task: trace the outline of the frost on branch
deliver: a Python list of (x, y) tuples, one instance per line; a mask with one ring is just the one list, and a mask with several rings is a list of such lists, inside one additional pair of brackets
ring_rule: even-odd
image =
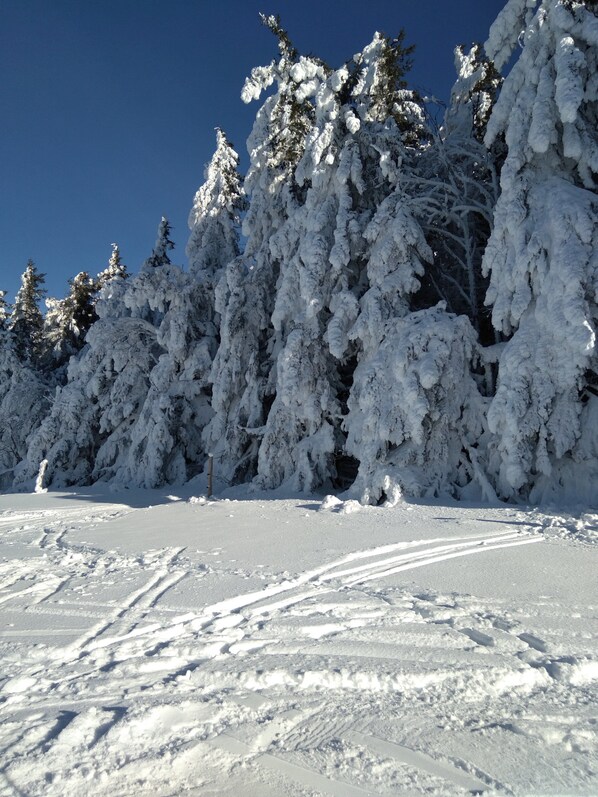
[(522, 33), (529, 22), (532, 14), (538, 3), (538, 0), (507, 0), (506, 4), (491, 27), (488, 40), (485, 46), (486, 53), (494, 62), (497, 69), (501, 70), (507, 63), (516, 47)]
[(359, 315), (349, 335), (360, 340), (364, 350), (368, 355), (377, 349), (386, 332), (387, 321), (405, 316), (409, 311), (409, 301), (420, 285), (419, 279), (424, 273), (424, 263), (431, 261), (433, 256), (420, 226), (409, 210), (409, 200), (401, 189), (397, 189), (382, 202), (364, 232), (364, 236), (369, 245), (367, 265), (368, 289), (361, 299)]
[[(509, 152), (506, 174), (507, 181), (537, 154), (542, 155), (543, 172), (561, 173), (565, 171), (587, 188), (595, 190), (598, 171), (598, 140), (596, 134), (598, 119), (598, 16), (579, 2), (568, 8), (559, 0), (528, 1), (528, 22), (521, 54), (505, 81), (488, 126), (486, 141), (490, 145), (501, 132), (505, 134)], [(496, 50), (491, 39), (486, 47), (491, 58)], [(520, 21), (511, 30), (517, 37), (521, 30)], [(522, 4), (521, 0), (511, 0), (504, 11), (514, 4)], [(530, 18), (529, 9), (537, 7), (536, 15)]]

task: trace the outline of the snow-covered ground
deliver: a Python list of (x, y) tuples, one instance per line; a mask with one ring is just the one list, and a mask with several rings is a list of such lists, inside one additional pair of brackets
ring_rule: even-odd
[(598, 515), (560, 516), (514, 508), (410, 503), (388, 510), (313, 500), (241, 495), (209, 502), (180, 493), (93, 490), (83, 492), (0, 496), (0, 793), (19, 795), (209, 795), (244, 797), (455, 794), (598, 795), (598, 637), (597, 610)]

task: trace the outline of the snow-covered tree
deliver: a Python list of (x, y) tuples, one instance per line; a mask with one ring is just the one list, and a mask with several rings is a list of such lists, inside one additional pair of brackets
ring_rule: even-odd
[(26, 481), (36, 475), (40, 460), (47, 460), (46, 482), (56, 486), (100, 480), (147, 487), (183, 482), (202, 469), (204, 460), (201, 432), (210, 416), (208, 379), (215, 346), (212, 299), (207, 297), (205, 284), (169, 261), (169, 226), (163, 218), (154, 250), (136, 277), (126, 280), (114, 278), (106, 283), (96, 307), (99, 318), (88, 331), (86, 348), (69, 362), (67, 384), (57, 390), (51, 413), (31, 440), (27, 456), (17, 475), (17, 481)]
[[(4, 307), (0, 307), (0, 490), (9, 487), (13, 480), (15, 467), (26, 454), (28, 438), (40, 423), (49, 406), (47, 387), (29, 362), (21, 360), (17, 354), (15, 337), (12, 331), (7, 328), (6, 320), (3, 316), (6, 311)], [(0, 303), (5, 293), (1, 292)]]
[(436, 495), (451, 492), (476, 478), (489, 498), (487, 481), (478, 465), (474, 449), (482, 431), (483, 403), (471, 373), (472, 362), (476, 357), (477, 342), (475, 332), (466, 317), (451, 315), (441, 303), (436, 307), (387, 320), (382, 340), (374, 353), (358, 365), (349, 402), (347, 451), (360, 461), (358, 476), (350, 492), (364, 504), (385, 498), (392, 505), (405, 493), (412, 495)]
[(205, 182), (197, 191), (189, 217), (189, 227), (191, 233), (186, 250), (190, 272), (205, 285), (206, 290), (212, 290), (221, 276), (222, 269), (239, 254), (240, 216), (245, 207), (241, 178), (238, 171), (239, 156), (222, 131), (217, 128), (217, 148), (204, 173)]
[(123, 261), (117, 243), (112, 243), (112, 252), (107, 267), (98, 274), (96, 280), (98, 291), (104, 288), (105, 285), (116, 279), (126, 279), (128, 275), (127, 267)]
[(172, 264), (171, 263), (168, 252), (175, 248), (174, 242), (170, 238), (172, 230), (171, 224), (166, 217), (162, 217), (158, 230), (156, 242), (151, 256), (146, 260), (142, 266), (142, 271), (149, 271), (150, 269)]
[[(447, 313), (445, 304), (416, 312), (412, 311), (423, 278), (429, 270), (434, 256), (415, 213), (417, 206), (411, 193), (405, 193), (403, 175), (393, 191), (379, 206), (363, 235), (367, 243), (367, 290), (359, 302), (359, 314), (349, 334), (361, 347), (348, 401), (348, 412), (344, 422), (348, 435), (346, 451), (360, 466), (350, 493), (366, 504), (384, 499), (393, 504), (403, 492), (413, 495), (452, 493), (475, 478), (486, 493), (488, 485), (474, 449), (482, 428), (483, 402), (472, 373), (477, 357), (476, 333), (466, 317)], [(409, 190), (413, 190), (413, 181), (406, 180)]]
[[(359, 301), (359, 313), (347, 336), (359, 345), (344, 427), (348, 434), (346, 452), (360, 464), (352, 493), (365, 503), (385, 497), (392, 502), (404, 491), (414, 494), (458, 493), (466, 484), (475, 480), (477, 492), (493, 495), (476, 445), (483, 429), (484, 403), (473, 374), (479, 363), (477, 337), (482, 326), (480, 311), (484, 290), (481, 269), (482, 254), (490, 231), (497, 186), (493, 160), (478, 139), (498, 84), (492, 65), (475, 58), (476, 50), (467, 58), (458, 50), (459, 77), (445, 125), (439, 132), (425, 129), (416, 100), (402, 91), (415, 132), (411, 137), (394, 119), (401, 130), (403, 147), (389, 147), (384, 163), (389, 187), (363, 232), (366, 288)], [(368, 108), (364, 98), (358, 107)]]
[(66, 378), (66, 370), (69, 359), (83, 348), (88, 330), (98, 318), (95, 308), (99, 292), (106, 289), (106, 296), (110, 295), (115, 287), (114, 282), (128, 278), (127, 266), (123, 263), (117, 244), (112, 244), (112, 251), (107, 267), (99, 273), (95, 279), (86, 272), (81, 272), (69, 281), (69, 294), (63, 299), (48, 298), (45, 302), (46, 306), (43, 330), (43, 353), (40, 359), (40, 365), (48, 378), (63, 385)]
[(164, 218), (160, 225), (157, 241), (153, 251), (136, 278), (131, 280), (113, 279), (107, 283), (95, 308), (99, 318), (89, 329), (86, 347), (69, 361), (67, 383), (56, 390), (50, 413), (30, 440), (26, 457), (17, 469), (16, 483), (24, 483), (36, 476), (41, 460), (48, 459), (46, 475), (47, 484), (61, 486), (122, 477), (124, 483), (136, 483), (130, 472), (131, 435), (150, 387), (150, 374), (163, 351), (157, 340), (158, 328), (167, 310), (164, 292), (159, 290), (163, 278), (159, 272), (170, 267), (159, 265), (168, 259), (169, 226)]
[[(234, 240), (235, 218), (242, 200), (239, 178), (230, 172), (231, 164), (236, 165), (237, 157), (223, 135), (219, 134), (217, 154), (206, 171), (206, 183), (197, 193), (192, 213), (193, 225), (188, 252), (191, 259), (190, 270), (187, 274), (160, 255), (170, 248), (168, 224), (163, 218), (154, 252), (125, 292), (123, 301), (133, 316), (143, 318), (155, 327), (155, 363), (148, 373), (147, 390), (129, 432), (130, 440), (127, 451), (112, 468), (117, 479), (151, 488), (166, 483), (181, 483), (202, 470), (205, 458), (201, 434), (212, 413), (210, 407), (210, 372), (217, 344), (217, 332), (214, 313), (214, 284), (229, 254), (237, 251), (238, 243)], [(219, 195), (226, 185), (233, 192), (226, 198)], [(96, 467), (102, 462), (99, 454)]]
[(492, 63), (480, 55), (480, 49), (476, 44), (467, 55), (462, 48), (456, 48), (455, 63), (458, 75), (442, 128), (430, 135), (428, 145), (419, 149), (409, 163), (405, 162), (401, 182), (410, 210), (421, 226), (433, 255), (422, 277), (422, 288), (415, 302), (416, 306), (427, 307), (444, 300), (451, 312), (467, 315), (477, 332), (485, 343), (494, 343), (489, 311), (483, 306), (488, 282), (482, 274), (482, 259), (491, 230), (494, 209), (498, 196), (497, 153), (486, 149), (481, 141), (501, 81)]
[(486, 51), (500, 69), (507, 63), (518, 40), (523, 44), (519, 58), (508, 74), (488, 124), (486, 139), (488, 146), (504, 134), (508, 153), (501, 174), (501, 192), (494, 218), (494, 228), (483, 263), (491, 278), (487, 301), (492, 305), (494, 326), (510, 338), (500, 359), (497, 392), (489, 411), (489, 427), (494, 434), (493, 465), (499, 488), (503, 496), (529, 495), (534, 485), (558, 485), (564, 468), (573, 473), (598, 473), (598, 463), (590, 457), (596, 427), (591, 428), (596, 398), (592, 392), (598, 373), (596, 334), (598, 308), (598, 22), (595, 4), (562, 0), (509, 0), (491, 29)]
[(244, 183), (249, 202), (242, 228), (246, 241), (243, 254), (228, 265), (216, 290), (216, 311), (221, 315), (220, 344), (212, 370), (214, 417), (206, 431), (206, 447), (220, 458), (220, 471), (229, 481), (253, 477), (256, 471), (258, 451), (265, 422), (276, 391), (276, 361), (279, 345), (271, 319), (274, 307), (275, 291), (282, 264), (272, 246), (273, 238), (287, 220), (302, 204), (303, 192), (294, 178), (295, 167), (304, 152), (306, 131), (310, 129), (314, 111), (312, 98), (327, 70), (318, 59), (299, 56), (275, 17), (263, 17), (263, 22), (278, 38), (280, 58), (267, 66), (255, 68), (245, 83), (242, 95), (244, 101), (249, 102), (274, 85), (275, 89), (259, 110), (248, 143), (250, 167)]
[(10, 308), (5, 298), (7, 292), (3, 290), (0, 290), (0, 332), (7, 328), (10, 315)]
[(13, 333), (17, 355), (22, 361), (35, 362), (40, 355), (43, 347), (42, 337), (43, 323), (43, 317), (39, 305), (45, 291), (43, 287), (45, 280), (45, 275), (39, 272), (33, 261), (29, 260), (25, 271), (21, 277), (21, 286), (16, 295), (10, 322), (10, 327)]
[(203, 470), (205, 459), (202, 431), (212, 416), (210, 404), (209, 376), (215, 347), (212, 321), (204, 320), (202, 311), (206, 306), (204, 287), (190, 276), (180, 271), (171, 275), (170, 282), (173, 291), (167, 312), (159, 328), (157, 339), (163, 352), (150, 375), (150, 387), (132, 434), (132, 443), (129, 470), (134, 481), (150, 487), (166, 483), (182, 483)]
[(81, 272), (69, 281), (69, 294), (62, 300), (46, 299), (47, 312), (44, 321), (43, 335), (45, 354), (43, 361), (44, 369), (49, 372), (59, 381), (63, 381), (65, 367), (70, 357), (82, 349), (88, 330), (97, 319), (95, 306), (98, 283), (85, 272)]
[(478, 141), (483, 142), (487, 129), (487, 125), (503, 81), (493, 61), (486, 56), (481, 44), (474, 44), (468, 52), (462, 45), (455, 47), (455, 67), (457, 74), (457, 79), (451, 91), (451, 101), (444, 120), (445, 135), (458, 133), (462, 136), (474, 136)]
[[(344, 454), (343, 418), (357, 355), (364, 350), (358, 333), (349, 334), (360, 314), (359, 301), (368, 287), (368, 226), (393, 191), (405, 146), (421, 139), (424, 119), (414, 96), (406, 90), (403, 78), (410, 51), (402, 46), (402, 36), (393, 41), (377, 33), (372, 41), (349, 65), (323, 77), (314, 99), (315, 120), (306, 141), (305, 152), (297, 166), (295, 180), (306, 188), (305, 201), (272, 239), (272, 249), (282, 264), (272, 320), (281, 344), (277, 365), (276, 395), (266, 423), (259, 453), (259, 482), (267, 487), (290, 481), (295, 488), (310, 489), (336, 477), (336, 460)], [(394, 293), (390, 278), (382, 291), (387, 295)], [(370, 262), (384, 262), (384, 248)]]
[(46, 483), (55, 487), (114, 479), (122, 463), (127, 460), (131, 445), (131, 429), (138, 417), (149, 388), (149, 376), (160, 355), (160, 349), (156, 341), (156, 330), (148, 321), (125, 314), (119, 318), (113, 315), (103, 319), (103, 302), (98, 302), (99, 319), (89, 331), (88, 344), (79, 357), (72, 358), (69, 364), (67, 384), (57, 388), (50, 412), (30, 439), (26, 457), (19, 467), (16, 476), (17, 484), (33, 479), (42, 460), (47, 460)]

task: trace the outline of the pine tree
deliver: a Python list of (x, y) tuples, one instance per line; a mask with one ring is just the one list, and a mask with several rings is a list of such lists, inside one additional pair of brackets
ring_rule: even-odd
[(119, 478), (123, 484), (135, 483), (130, 466), (132, 435), (150, 388), (150, 376), (163, 351), (157, 339), (159, 326), (168, 310), (168, 299), (165, 295), (164, 280), (170, 266), (165, 265), (171, 245), (168, 224), (164, 218), (159, 228), (157, 241), (151, 256), (145, 262), (138, 276), (131, 280), (113, 279), (107, 283), (94, 309), (99, 318), (89, 329), (86, 347), (68, 361), (66, 384), (58, 388), (49, 413), (40, 427), (30, 438), (26, 455), (16, 471), (15, 483), (26, 483), (36, 476), (41, 460), (48, 460), (46, 482), (56, 487)]
[(473, 135), (479, 142), (483, 142), (486, 132), (489, 119), (503, 82), (502, 78), (493, 61), (486, 56), (481, 44), (474, 44), (467, 53), (462, 45), (455, 48), (455, 67), (458, 76), (451, 93), (451, 102), (446, 114), (445, 125), (446, 135), (458, 132), (462, 135)]
[[(15, 484), (24, 484), (36, 477), (41, 460), (47, 460), (46, 483), (56, 488), (76, 484), (86, 484), (114, 479), (120, 476), (121, 468), (128, 459), (131, 447), (131, 432), (149, 390), (149, 376), (162, 352), (156, 341), (156, 330), (149, 322), (131, 316), (121, 303), (120, 316), (114, 305), (104, 318), (105, 303), (101, 300), (98, 304), (99, 321), (90, 328), (87, 347), (69, 362), (66, 385), (57, 388), (50, 411), (39, 428), (29, 438), (27, 452), (16, 472)], [(119, 479), (121, 485), (131, 484), (131, 480)]]
[(385, 324), (383, 337), (375, 351), (363, 358), (357, 368), (349, 402), (347, 451), (360, 460), (359, 472), (349, 493), (364, 503), (375, 503), (383, 499), (394, 506), (404, 493), (414, 496), (450, 494), (474, 480), (478, 481), (486, 498), (494, 497), (486, 478), (478, 465), (474, 449), (482, 431), (483, 403), (471, 372), (471, 363), (476, 359), (477, 345), (475, 332), (466, 317), (450, 315), (440, 303), (437, 307), (396, 317)]
[[(159, 368), (166, 354), (159, 330), (170, 325), (173, 304), (193, 300), (181, 268), (172, 264), (168, 253), (174, 248), (170, 223), (163, 216), (158, 228), (157, 237), (151, 256), (143, 263), (138, 275), (118, 289), (117, 298), (124, 308), (123, 316), (114, 323), (108, 315), (105, 324), (94, 326), (90, 339), (93, 367), (104, 370), (111, 361), (115, 374), (100, 420), (100, 429), (104, 438), (92, 462), (91, 478), (155, 488), (168, 481), (181, 480), (181, 470), (184, 474), (184, 454), (178, 449), (176, 436), (173, 432), (172, 401), (170, 395), (172, 376)], [(113, 329), (107, 329), (107, 324), (114, 325), (119, 339), (111, 355), (106, 356), (106, 338), (113, 336)], [(176, 330), (179, 339), (185, 340), (191, 331), (181, 324)], [(104, 301), (109, 308), (113, 303), (108, 295)]]
[(96, 281), (98, 291), (104, 288), (104, 286), (116, 279), (128, 279), (128, 270), (122, 259), (118, 245), (114, 242), (112, 245), (112, 252), (106, 269), (102, 270), (97, 276)]
[(271, 321), (274, 308), (275, 288), (283, 265), (273, 246), (274, 237), (302, 204), (305, 192), (294, 177), (295, 168), (305, 150), (305, 137), (314, 114), (313, 97), (328, 69), (317, 59), (299, 56), (275, 17), (262, 17), (263, 21), (278, 38), (280, 58), (268, 66), (255, 68), (245, 84), (241, 98), (246, 102), (256, 99), (274, 83), (275, 89), (259, 110), (247, 145), (250, 155), (250, 167), (245, 180), (245, 189), (249, 202), (242, 228), (246, 239), (244, 253), (228, 265), (216, 291), (216, 310), (221, 316), (220, 343), (212, 371), (214, 417), (206, 431), (206, 447), (220, 458), (220, 472), (230, 481), (249, 479), (256, 474), (258, 453), (265, 422), (276, 393), (276, 360), (280, 345), (278, 334)]
[(186, 249), (190, 272), (205, 285), (207, 291), (211, 290), (221, 277), (223, 268), (239, 254), (240, 215), (245, 208), (245, 202), (242, 186), (242, 180), (238, 172), (239, 157), (223, 132), (217, 128), (217, 145), (216, 150), (210, 162), (206, 167), (204, 176), (205, 182), (196, 193), (189, 217), (189, 227), (191, 233)]
[(6, 291), (0, 289), (0, 332), (7, 328), (10, 316), (10, 307), (6, 301), (5, 297), (6, 295)]
[(9, 488), (13, 480), (16, 466), (26, 454), (28, 438), (41, 422), (47, 411), (49, 403), (46, 386), (34, 368), (26, 361), (21, 360), (17, 355), (15, 335), (8, 327), (6, 306), (4, 302), (4, 292), (0, 292), (0, 372), (0, 489)]
[(16, 475), (19, 483), (35, 477), (40, 460), (47, 459), (46, 483), (57, 486), (101, 480), (126, 485), (156, 487), (166, 483), (182, 483), (203, 469), (205, 457), (201, 434), (211, 414), (209, 403), (209, 374), (215, 347), (213, 304), (205, 283), (168, 261), (169, 230), (163, 219), (154, 251), (137, 276), (128, 280), (114, 278), (102, 292), (96, 306), (99, 319), (89, 330), (86, 349), (69, 361), (67, 383), (57, 390), (51, 412), (30, 442), (27, 457)]
[(501, 192), (494, 218), (494, 228), (483, 261), (490, 278), (488, 297), (495, 327), (509, 338), (499, 363), (498, 388), (487, 417), (494, 439), (492, 463), (502, 495), (538, 495), (532, 488), (576, 491), (580, 485), (595, 483), (598, 467), (596, 435), (596, 399), (591, 390), (598, 373), (596, 341), (598, 270), (598, 44), (595, 11), (586, 3), (557, 0), (509, 1), (492, 27), (486, 49), (500, 69), (506, 64), (517, 41), (523, 40), (522, 52), (507, 77), (487, 127), (486, 141), (489, 146), (504, 133), (508, 153), (501, 174)]
[(143, 264), (142, 270), (148, 270), (152, 268), (156, 268), (167, 265), (171, 263), (168, 252), (174, 249), (175, 245), (170, 237), (172, 231), (170, 223), (165, 217), (162, 217), (158, 230), (156, 242), (152, 254)]
[[(399, 163), (411, 141), (419, 139), (423, 117), (412, 93), (404, 88), (402, 68), (410, 51), (401, 49), (402, 38), (393, 42), (378, 34), (350, 65), (326, 76), (316, 94), (314, 123), (295, 174), (296, 182), (306, 187), (304, 204), (294, 212), (272, 241), (272, 249), (282, 264), (272, 320), (280, 342), (276, 373), (276, 395), (265, 426), (259, 454), (259, 483), (270, 488), (286, 481), (301, 489), (312, 489), (336, 477), (336, 461), (345, 455), (345, 432), (342, 424), (357, 358), (364, 350), (356, 328), (361, 301), (369, 284), (367, 227), (394, 189)], [(411, 130), (401, 126), (409, 117), (418, 120)], [(390, 296), (396, 287), (387, 279), (383, 290)], [(372, 265), (380, 263), (380, 257), (372, 258)]]
[(63, 300), (46, 299), (47, 311), (44, 321), (44, 344), (46, 351), (43, 364), (47, 372), (54, 372), (53, 376), (59, 381), (64, 381), (66, 364), (71, 357), (83, 348), (88, 330), (98, 317), (95, 310), (95, 306), (98, 283), (90, 277), (87, 272), (81, 272), (69, 281), (69, 293)]
[(274, 102), (266, 105), (269, 136), (262, 141), (268, 166), (273, 172), (277, 172), (279, 179), (287, 179), (292, 192), (297, 188), (292, 179), (294, 170), (304, 151), (306, 138), (311, 128), (314, 117), (314, 108), (311, 100), (321, 76), (329, 70), (323, 62), (313, 57), (302, 57), (292, 43), (286, 30), (282, 27), (279, 16), (260, 14), (261, 23), (270, 30), (277, 39), (280, 58), (277, 63), (273, 62), (269, 67), (259, 67), (253, 70), (244, 87), (243, 98), (246, 102), (252, 99), (258, 99), (262, 91), (274, 82), (278, 85)]
[(42, 286), (45, 281), (45, 275), (39, 272), (33, 261), (29, 259), (26, 269), (21, 278), (21, 287), (17, 293), (11, 315), (10, 326), (14, 336), (17, 355), (22, 361), (35, 363), (41, 354), (43, 346), (42, 336), (43, 324), (43, 317), (39, 307), (39, 303), (45, 292)]

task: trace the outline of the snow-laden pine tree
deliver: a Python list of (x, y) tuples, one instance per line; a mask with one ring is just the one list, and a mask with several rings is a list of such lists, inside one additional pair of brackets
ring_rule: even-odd
[(487, 417), (494, 436), (493, 465), (499, 490), (505, 496), (538, 496), (543, 489), (579, 492), (595, 483), (598, 475), (597, 404), (595, 393), (598, 369), (595, 326), (598, 318), (598, 20), (596, 4), (569, 0), (509, 0), (491, 29), (486, 51), (500, 69), (507, 63), (518, 41), (523, 45), (518, 59), (506, 79), (488, 125), (486, 141), (489, 145), (504, 134), (508, 153), (501, 174), (501, 193), (495, 212), (493, 232), (483, 260), (491, 281), (487, 301), (492, 305), (494, 326), (510, 338), (500, 359), (497, 391)]
[(7, 328), (10, 315), (10, 308), (6, 300), (6, 291), (0, 289), (0, 332), (5, 330)]
[(131, 447), (126, 470), (120, 476), (152, 488), (164, 483), (181, 483), (202, 470), (206, 458), (201, 434), (212, 415), (210, 372), (218, 344), (218, 318), (215, 313), (214, 300), (215, 284), (221, 280), (224, 268), (239, 252), (239, 217), (244, 205), (241, 179), (237, 170), (238, 156), (222, 131), (217, 130), (217, 148), (205, 171), (205, 182), (196, 193), (189, 221), (191, 233), (187, 248), (189, 272), (185, 273), (177, 267), (162, 267), (151, 276), (160, 281), (155, 286), (155, 295), (163, 298), (164, 315), (159, 324), (156, 340), (163, 350), (150, 376), (149, 390), (131, 434)]
[[(115, 277), (106, 282), (97, 305), (98, 320), (89, 330), (86, 349), (69, 363), (67, 384), (57, 392), (51, 413), (31, 442), (27, 459), (19, 473), (20, 482), (33, 477), (41, 459), (47, 459), (46, 483), (56, 486), (100, 480), (147, 487), (184, 482), (202, 469), (205, 457), (201, 433), (211, 415), (209, 403), (209, 376), (216, 341), (211, 280), (214, 274), (186, 273), (170, 262), (170, 224), (163, 218), (152, 255), (144, 262), (137, 277), (127, 280)], [(216, 265), (212, 260), (206, 271)]]
[(87, 347), (69, 362), (67, 384), (56, 389), (50, 412), (30, 439), (26, 457), (19, 467), (16, 476), (16, 484), (26, 483), (36, 476), (41, 461), (47, 460), (46, 483), (55, 487), (113, 480), (128, 460), (131, 444), (131, 431), (149, 390), (149, 376), (162, 352), (156, 341), (156, 328), (143, 319), (132, 317), (121, 303), (118, 313), (114, 305), (109, 311), (103, 299), (97, 305), (99, 320), (90, 328)]
[(201, 437), (202, 430), (211, 416), (207, 386), (214, 349), (214, 324), (209, 318), (204, 324), (203, 311), (210, 302), (206, 302), (205, 286), (177, 266), (170, 265), (156, 269), (152, 283), (156, 293), (149, 300), (150, 305), (158, 306), (155, 297), (160, 296), (159, 307), (161, 319), (155, 333), (156, 360), (149, 373), (147, 391), (130, 431), (130, 443), (127, 454), (120, 459), (116, 475), (119, 480), (146, 487), (155, 487), (167, 483), (183, 483), (201, 470), (205, 459)]
[(319, 60), (299, 56), (276, 17), (262, 17), (262, 21), (277, 37), (280, 57), (267, 66), (255, 68), (245, 83), (241, 98), (246, 102), (256, 99), (273, 85), (274, 89), (259, 110), (248, 143), (250, 166), (245, 182), (245, 191), (250, 201), (242, 226), (246, 241), (243, 254), (228, 265), (216, 289), (216, 310), (221, 317), (220, 343), (212, 371), (214, 417), (206, 431), (206, 446), (218, 457), (220, 474), (230, 481), (249, 479), (255, 474), (264, 424), (276, 392), (276, 359), (279, 347), (278, 335), (271, 322), (276, 292), (275, 287), (280, 276), (281, 260), (272, 243), (274, 236), (302, 204), (304, 192), (294, 178), (294, 171), (304, 151), (306, 134), (311, 127), (314, 111), (312, 98), (327, 70)]
[(69, 281), (69, 294), (63, 299), (46, 299), (47, 311), (44, 320), (43, 334), (44, 350), (42, 365), (45, 372), (59, 383), (65, 383), (67, 360), (83, 348), (88, 330), (97, 319), (95, 307), (98, 284), (87, 272), (81, 272)]
[[(199, 398), (200, 386), (193, 383), (191, 361), (186, 374), (182, 373), (197, 329), (191, 324), (193, 308), (201, 307), (199, 294), (189, 276), (178, 266), (171, 263), (169, 253), (174, 247), (171, 237), (171, 226), (167, 218), (162, 218), (152, 254), (143, 264), (138, 275), (126, 283), (122, 295), (122, 303), (128, 314), (119, 324), (130, 337), (140, 358), (138, 367), (133, 368), (128, 351), (118, 351), (122, 361), (113, 363), (124, 380), (117, 378), (113, 387), (115, 396), (101, 419), (100, 428), (113, 430), (98, 450), (91, 478), (113, 479), (120, 483), (149, 487), (183, 481), (191, 475), (186, 467), (199, 458), (200, 438), (196, 414), (204, 409), (205, 399)], [(126, 385), (126, 374), (134, 375), (134, 405), (120, 406), (121, 390)], [(192, 409), (196, 401), (201, 407)]]
[(204, 182), (195, 195), (188, 222), (191, 233), (186, 248), (190, 272), (196, 279), (204, 284), (207, 292), (212, 292), (222, 275), (223, 268), (239, 255), (240, 218), (245, 205), (241, 176), (238, 171), (239, 157), (223, 131), (217, 128), (216, 135), (217, 143), (215, 152), (205, 169)]
[(0, 291), (0, 490), (9, 487), (13, 480), (15, 466), (25, 455), (27, 448), (27, 440), (32, 431), (38, 426), (47, 411), (49, 403), (46, 386), (30, 363), (22, 360), (17, 354), (15, 336), (9, 328), (9, 316), (8, 307), (5, 301), (5, 291)]
[(385, 322), (379, 346), (358, 365), (349, 403), (347, 450), (361, 461), (357, 478), (350, 493), (364, 503), (378, 502), (382, 497), (392, 506), (406, 493), (414, 496), (448, 494), (476, 479), (487, 499), (494, 495), (480, 466), (474, 448), (482, 431), (483, 403), (470, 368), (477, 355), (477, 335), (466, 317), (449, 314), (442, 302), (437, 307), (394, 317)]
[(498, 196), (497, 153), (486, 149), (482, 143), (487, 123), (501, 80), (492, 63), (481, 55), (480, 47), (476, 45), (467, 53), (460, 47), (456, 49), (455, 62), (458, 75), (443, 126), (432, 132), (427, 146), (420, 148), (411, 163), (406, 163), (401, 183), (409, 197), (409, 208), (423, 229), (428, 244), (434, 255), (422, 280), (423, 286), (415, 304), (426, 307), (440, 300), (446, 302), (449, 311), (467, 316), (484, 343), (494, 343), (489, 311), (483, 306), (488, 282), (482, 275), (482, 259), (491, 230), (494, 210)]
[(44, 292), (45, 275), (39, 272), (33, 261), (29, 259), (25, 271), (21, 277), (21, 286), (16, 295), (11, 316), (10, 327), (13, 333), (17, 356), (23, 361), (36, 363), (43, 349), (43, 317), (39, 305)]
[(350, 64), (333, 73), (321, 75), (314, 99), (314, 121), (294, 177), (305, 193), (305, 200), (273, 239), (273, 249), (282, 264), (272, 322), (281, 344), (276, 373), (276, 397), (268, 417), (259, 454), (259, 483), (271, 487), (286, 481), (299, 489), (310, 489), (336, 477), (336, 461), (344, 452), (344, 433), (341, 424), (355, 364), (356, 348), (347, 335), (359, 312), (358, 301), (365, 288), (366, 229), (385, 198), (391, 192), (406, 136), (417, 141), (421, 112), (403, 82), (410, 51), (402, 45), (402, 37), (394, 41), (377, 34), (372, 42)]
[(112, 279), (106, 284), (96, 305), (98, 319), (89, 330), (85, 348), (69, 361), (67, 383), (57, 388), (50, 412), (29, 442), (27, 454), (16, 473), (16, 484), (26, 483), (36, 476), (41, 460), (47, 460), (46, 483), (56, 487), (117, 479), (126, 484), (144, 484), (144, 475), (131, 467), (132, 433), (150, 389), (150, 375), (163, 351), (157, 339), (159, 327), (168, 309), (164, 286), (167, 279), (160, 272), (171, 267), (167, 252), (172, 248), (169, 223), (163, 218), (154, 250), (134, 280)]
[(457, 81), (445, 123), (440, 130), (430, 129), (411, 138), (402, 135), (404, 145), (396, 160), (392, 192), (380, 203), (365, 232), (367, 289), (359, 301), (359, 316), (348, 334), (360, 347), (344, 425), (349, 434), (345, 451), (359, 461), (358, 475), (350, 493), (366, 503), (385, 498), (393, 503), (404, 491), (414, 495), (457, 494), (468, 482), (476, 481), (478, 492), (493, 495), (476, 447), (483, 428), (484, 402), (473, 374), (479, 367), (478, 334), (488, 330), (481, 314), (484, 286), (481, 274), (482, 255), (490, 230), (497, 186), (493, 160), (479, 140), (499, 82), (490, 62), (479, 59), (476, 47), (468, 56), (457, 50)]
[(129, 276), (127, 267), (123, 261), (121, 256), (119, 247), (116, 243), (112, 243), (112, 250), (107, 267), (97, 274), (96, 280), (97, 290), (101, 290), (110, 282), (117, 279), (125, 279)]

